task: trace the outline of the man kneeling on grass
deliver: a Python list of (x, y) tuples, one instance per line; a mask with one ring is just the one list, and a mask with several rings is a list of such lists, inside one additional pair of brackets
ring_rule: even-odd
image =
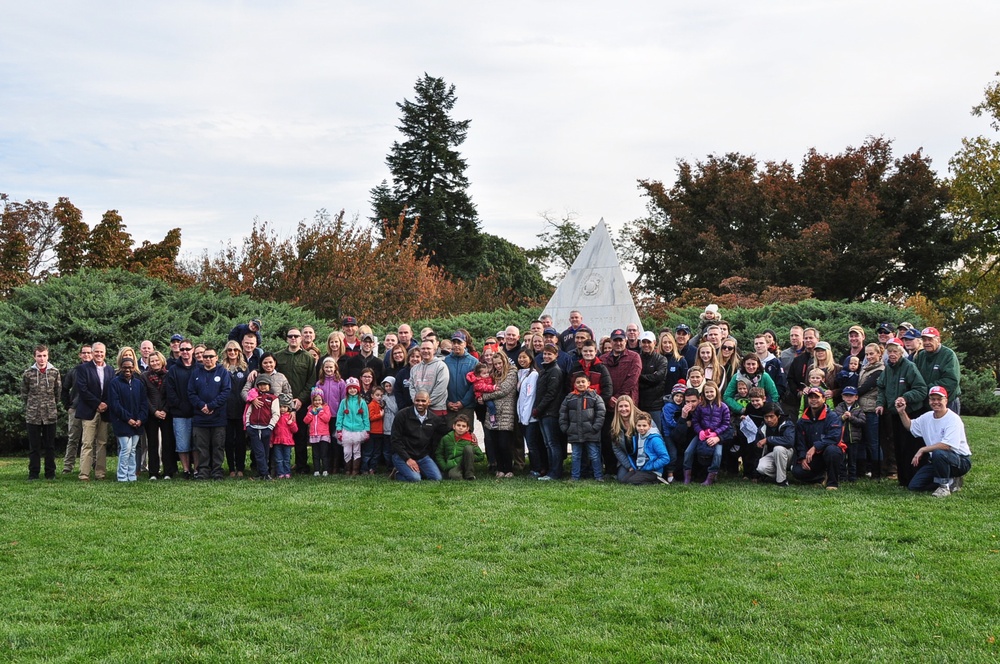
[(795, 480), (806, 483), (813, 483), (821, 481), (826, 477), (826, 488), (832, 490), (839, 488), (839, 470), (844, 457), (845, 444), (841, 442), (842, 426), (839, 416), (827, 406), (824, 393), (821, 388), (809, 386), (805, 391), (808, 406), (800, 418), (796, 427), (796, 440), (795, 449), (797, 459), (791, 470)]
[[(895, 405), (903, 425), (915, 436), (923, 439), (925, 445), (919, 448), (912, 459), (912, 465), (919, 468), (907, 487), (914, 492), (935, 489), (932, 495), (936, 497), (945, 497), (959, 490), (962, 479), (971, 467), (971, 451), (968, 444), (963, 422), (958, 414), (948, 409), (948, 393), (944, 387), (934, 386), (929, 391), (929, 402), (931, 411), (911, 420), (906, 412), (906, 402), (900, 398)], [(922, 456), (928, 454), (930, 461), (921, 466)]]
[(449, 430), (447, 419), (429, 412), (430, 394), (425, 390), (419, 390), (414, 394), (412, 407), (401, 410), (396, 414), (392, 427), (391, 438), (392, 460), (397, 479), (412, 482), (419, 482), (422, 474), (425, 480), (439, 481), (443, 478), (434, 458), (440, 438)]

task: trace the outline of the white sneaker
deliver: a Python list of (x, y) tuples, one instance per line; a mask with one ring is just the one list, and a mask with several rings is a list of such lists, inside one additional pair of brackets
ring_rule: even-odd
[(322, 477), (327, 477), (329, 475), (328, 471), (323, 471), (322, 473)]
[(314, 477), (318, 477), (320, 476), (320, 472), (319, 471), (315, 471), (313, 474)]
[(948, 497), (951, 493), (949, 486), (945, 485), (941, 485), (931, 494), (935, 497)]
[(167, 475), (166, 474), (163, 478), (163, 480), (171, 480), (171, 476)]
[(154, 475), (149, 478), (150, 481), (156, 481), (158, 478)]

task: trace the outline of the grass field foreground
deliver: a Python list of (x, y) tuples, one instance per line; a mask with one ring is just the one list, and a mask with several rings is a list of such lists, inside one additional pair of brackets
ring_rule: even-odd
[(406, 485), (381, 478), (303, 478), (285, 482), (79, 482), (69, 475), (52, 482), (26, 482), (26, 459), (0, 459), (0, 566), (4, 591), (0, 598), (0, 659), (15, 661), (502, 661), (923, 661), (988, 662), (1000, 657), (998, 490), (1000, 419), (967, 419), (975, 463), (964, 491), (942, 500), (901, 490), (893, 483), (863, 481), (832, 493), (817, 487), (778, 488), (729, 479), (714, 487), (627, 487), (612, 483), (542, 483), (526, 479)]

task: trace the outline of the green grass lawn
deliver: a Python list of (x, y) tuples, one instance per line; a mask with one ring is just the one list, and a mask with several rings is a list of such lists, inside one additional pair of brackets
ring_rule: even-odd
[(455, 661), (731, 661), (985, 662), (1000, 659), (1000, 638), (999, 419), (967, 419), (975, 464), (962, 493), (941, 500), (866, 480), (830, 493), (818, 487), (781, 488), (727, 480), (714, 487), (626, 487), (610, 483), (542, 483), (525, 479), (409, 485), (378, 478), (302, 478), (287, 482), (80, 482), (62, 474), (55, 482), (26, 482), (27, 459), (0, 459), (0, 661)]

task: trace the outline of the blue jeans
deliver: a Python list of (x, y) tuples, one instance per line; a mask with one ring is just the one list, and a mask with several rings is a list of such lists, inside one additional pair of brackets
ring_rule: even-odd
[(276, 473), (279, 476), (291, 474), (291, 454), (293, 446), (287, 445), (275, 445), (273, 448), (275, 457)]
[(261, 478), (268, 476), (268, 462), (270, 447), (271, 429), (267, 428), (260, 429), (252, 427), (248, 427), (246, 431), (249, 439), (252, 451), (252, 455), (257, 467), (258, 476)]
[(868, 455), (868, 460), (872, 462), (876, 461), (881, 462), (883, 458), (879, 438), (879, 415), (873, 411), (865, 413), (866, 419), (865, 427), (864, 431), (865, 435), (865, 443)]
[(930, 453), (930, 462), (920, 467), (915, 473), (908, 486), (909, 490), (916, 491), (923, 491), (935, 489), (940, 485), (950, 485), (952, 479), (966, 474), (971, 469), (971, 458), (967, 456), (961, 456), (950, 450), (936, 450)]
[(360, 470), (363, 473), (377, 470), (378, 462), (382, 455), (385, 438), (384, 434), (370, 434), (369, 439), (362, 444), (362, 462)]
[[(724, 443), (720, 442), (713, 447), (712, 459), (708, 469), (708, 473), (718, 473), (721, 465), (723, 452)], [(684, 470), (693, 470), (698, 439), (694, 438), (689, 444), (684, 454), (684, 460), (683, 464)]]
[(193, 418), (180, 418), (174, 417), (173, 424), (175, 443), (175, 449), (177, 453), (191, 453), (192, 442)]
[(425, 480), (433, 481), (441, 481), (442, 476), (436, 462), (429, 456), (424, 456), (415, 460), (420, 470), (419, 473), (413, 471), (399, 455), (393, 453), (392, 458), (393, 465), (397, 472), (397, 478), (402, 481), (413, 482), (417, 482), (421, 481), (421, 474)]
[(139, 439), (138, 434), (130, 436), (116, 436), (119, 448), (117, 475), (117, 480), (121, 482), (137, 480), (136, 469), (137, 471), (136, 450)]
[(589, 457), (593, 470), (595, 479), (603, 479), (603, 463), (601, 453), (601, 445), (599, 441), (588, 441), (581, 443), (572, 443), (572, 458), (571, 475), (572, 479), (577, 480), (581, 479), (581, 470), (583, 454), (585, 449)]
[(540, 429), (541, 435), (547, 454), (548, 468), (547, 475), (554, 479), (560, 479), (562, 476), (564, 447), (558, 422), (558, 418), (554, 417), (545, 417), (540, 420)]

